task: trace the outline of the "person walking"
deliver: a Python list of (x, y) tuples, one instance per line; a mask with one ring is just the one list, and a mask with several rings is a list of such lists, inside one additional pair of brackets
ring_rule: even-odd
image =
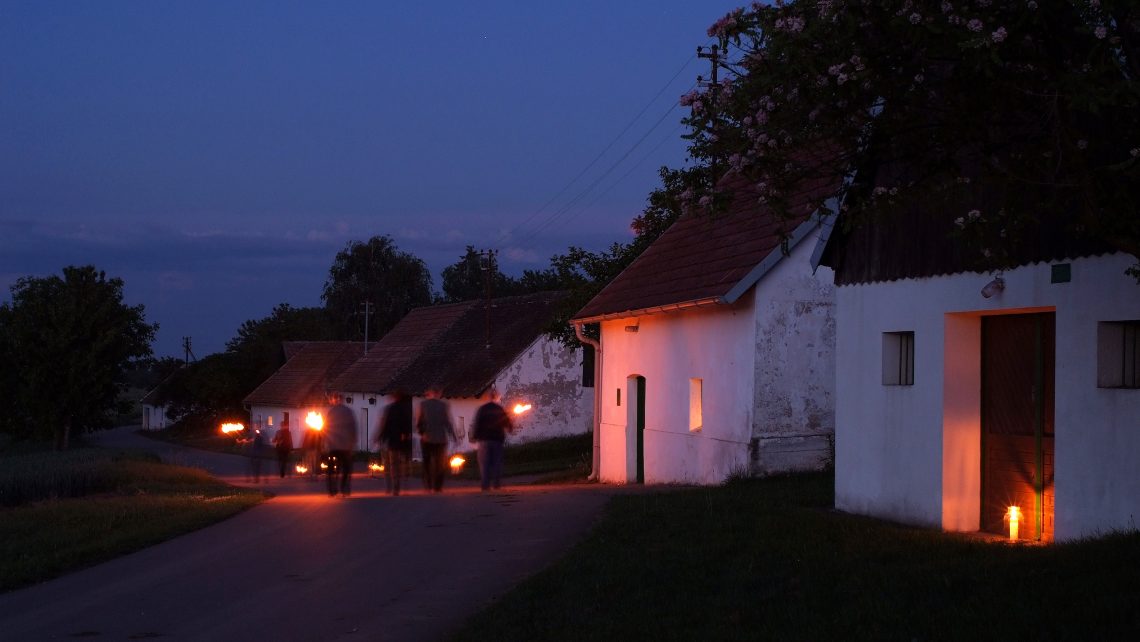
[(253, 435), (250, 439), (246, 447), (249, 460), (250, 472), (253, 483), (260, 483), (261, 479), (262, 458), (265, 454), (266, 446), (266, 441), (260, 429), (255, 429)]
[(492, 387), (485, 395), (486, 403), (479, 407), (474, 418), (472, 439), (477, 443), (478, 462), (480, 471), (482, 492), (491, 488), (498, 489), (501, 485), (501, 478), (503, 465), (504, 443), (507, 433), (513, 432), (513, 425), (505, 409), (498, 403), (499, 395)]
[(288, 418), (284, 418), (280, 427), (275, 434), (273, 441), (279, 464), (279, 474), (282, 479), (289, 473), (288, 469), (293, 448), (293, 440), (289, 425)]
[(449, 403), (440, 398), (439, 390), (429, 390), (426, 394), (427, 398), (420, 403), (416, 426), (421, 438), (424, 471), (425, 491), (441, 493), (446, 473), (448, 444), (459, 440), (452, 422)]
[(412, 398), (401, 390), (393, 393), (393, 401), (386, 407), (382, 422), (379, 438), (385, 450), (385, 469), (388, 494), (399, 496), (401, 483), (406, 473), (406, 469), (411, 456), (412, 446), (413, 411)]
[[(357, 429), (354, 413), (341, 403), (339, 395), (331, 394), (329, 398), (330, 404), (325, 422), (325, 430), (329, 453), (328, 472), (328, 492), (330, 497), (336, 497), (338, 490), (342, 497), (349, 497), (353, 463), (352, 457), (357, 438)], [(336, 483), (339, 476), (339, 485)]]

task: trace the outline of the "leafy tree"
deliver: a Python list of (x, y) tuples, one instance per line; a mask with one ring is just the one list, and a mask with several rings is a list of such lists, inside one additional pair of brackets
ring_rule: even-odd
[(1132, 0), (961, 0), (902, 2), (891, 0), (804, 0), (735, 10), (710, 26), (709, 35), (719, 38), (724, 80), (681, 98), (690, 107), (691, 155), (713, 170), (702, 188), (687, 194), (689, 204), (716, 202), (715, 179), (731, 168), (753, 179), (761, 199), (780, 209), (806, 179), (847, 177), (839, 191), (846, 223), (857, 223), (886, 212), (923, 212), (921, 204), (933, 200), (960, 211), (955, 221), (983, 267), (1002, 268), (1010, 259), (1003, 251), (1031, 238), (1027, 230), (1043, 226), (1062, 227), (1070, 234), (1140, 257), (1140, 58), (1140, 4)]
[[(441, 302), (456, 302), (484, 298), (486, 294), (485, 272), (488, 268), (486, 259), (472, 246), (468, 245), (463, 256), (456, 263), (444, 268), (441, 274), (441, 283), (442, 291)], [(492, 277), (491, 292), (494, 297), (514, 295), (532, 291), (517, 280), (495, 269)]]
[(56, 449), (67, 449), (72, 433), (109, 428), (127, 372), (137, 360), (149, 357), (157, 325), (146, 324), (143, 307), (123, 304), (123, 280), (108, 277), (92, 266), (63, 268), (63, 276), (21, 278), (11, 287), (12, 301), (0, 306), (0, 351), (5, 357), (5, 370), (10, 370), (10, 380), (4, 385), (10, 401), (0, 418), (4, 431), (21, 438), (54, 439)]
[(352, 241), (336, 255), (322, 294), (326, 312), (338, 326), (340, 338), (348, 340), (363, 340), (366, 322), (361, 306), (367, 301), (372, 303), (372, 314), (369, 320), (370, 337), (380, 337), (390, 329), (413, 308), (432, 303), (432, 278), (424, 262), (409, 253), (400, 251), (389, 236), (374, 236), (366, 242)]

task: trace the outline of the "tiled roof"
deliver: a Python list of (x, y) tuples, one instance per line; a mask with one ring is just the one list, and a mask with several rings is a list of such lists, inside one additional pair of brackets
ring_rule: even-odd
[(490, 340), (488, 344), (488, 309), (483, 301), (419, 308), (411, 312), (363, 358), (334, 382), (336, 390), (384, 394), (400, 390), (412, 395), (421, 395), (429, 389), (439, 389), (446, 398), (475, 397), (487, 388), (501, 371), (508, 366), (539, 337), (554, 315), (556, 305), (565, 295), (559, 291), (492, 299), (490, 307)]
[(294, 407), (323, 402), (331, 381), (363, 354), (363, 344), (359, 342), (313, 341), (303, 343), (287, 361), (284, 365), (245, 398), (244, 403), (251, 405), (264, 405)]
[(475, 302), (420, 307), (411, 311), (360, 359), (353, 364), (332, 382), (334, 389), (342, 391), (365, 392), (383, 394), (390, 390), (390, 383), (421, 354), (425, 348), (433, 343), (473, 306)]
[(683, 215), (631, 264), (574, 316), (578, 322), (631, 316), (673, 306), (731, 303), (762, 276), (764, 271), (756, 270), (767, 260), (778, 261), (781, 255), (781, 238), (792, 235), (833, 191), (831, 181), (818, 180), (790, 199), (792, 216), (782, 220), (770, 209), (759, 204), (757, 195), (750, 182), (737, 175), (722, 181), (722, 189), (732, 190), (731, 202), (724, 214)]

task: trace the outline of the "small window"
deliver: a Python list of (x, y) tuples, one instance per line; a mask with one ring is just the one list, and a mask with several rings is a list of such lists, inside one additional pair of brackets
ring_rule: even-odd
[(701, 430), (703, 425), (702, 393), (703, 385), (703, 380), (699, 378), (691, 378), (689, 381), (689, 431), (696, 432)]
[(289, 414), (288, 410), (283, 412), (283, 416), (282, 423), (284, 424), (288, 424), (289, 422)]
[(347, 396), (343, 399), (345, 400), (345, 404), (352, 404), (353, 402), (353, 397), (349, 396)]
[(583, 344), (582, 361), (581, 384), (583, 388), (590, 388), (594, 387), (595, 354), (594, 347), (588, 344)]
[(621, 389), (619, 388), (617, 389), (616, 390), (616, 405), (620, 407), (621, 405)]
[(882, 372), (882, 385), (914, 385), (914, 331), (909, 331), (883, 333)]
[(1140, 388), (1140, 320), (1113, 322), (1102, 322), (1098, 324), (1098, 375), (1097, 386), (1104, 388), (1124, 388), (1135, 389)]

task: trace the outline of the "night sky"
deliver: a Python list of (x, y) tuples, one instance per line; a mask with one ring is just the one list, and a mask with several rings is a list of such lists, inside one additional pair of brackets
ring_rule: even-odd
[(541, 267), (571, 244), (597, 250), (632, 237), (628, 223), (641, 211), (661, 166), (682, 167), (686, 159), (678, 100), (709, 67), (694, 56), (697, 45), (710, 44), (706, 27), (740, 2), (682, 0), (518, 2), (69, 2), (0, 0), (0, 301), (19, 276), (58, 274), (65, 265), (91, 264), (124, 280), (127, 303), (145, 305), (148, 321), (160, 323), (155, 354), (181, 356), (180, 337), (191, 335), (198, 357), (221, 350), (243, 321), (265, 317), (277, 303), (317, 306), (330, 264), (347, 242), (385, 233), (428, 264), (439, 289), (439, 271), (460, 258), (466, 245), (498, 248), (504, 272)]

